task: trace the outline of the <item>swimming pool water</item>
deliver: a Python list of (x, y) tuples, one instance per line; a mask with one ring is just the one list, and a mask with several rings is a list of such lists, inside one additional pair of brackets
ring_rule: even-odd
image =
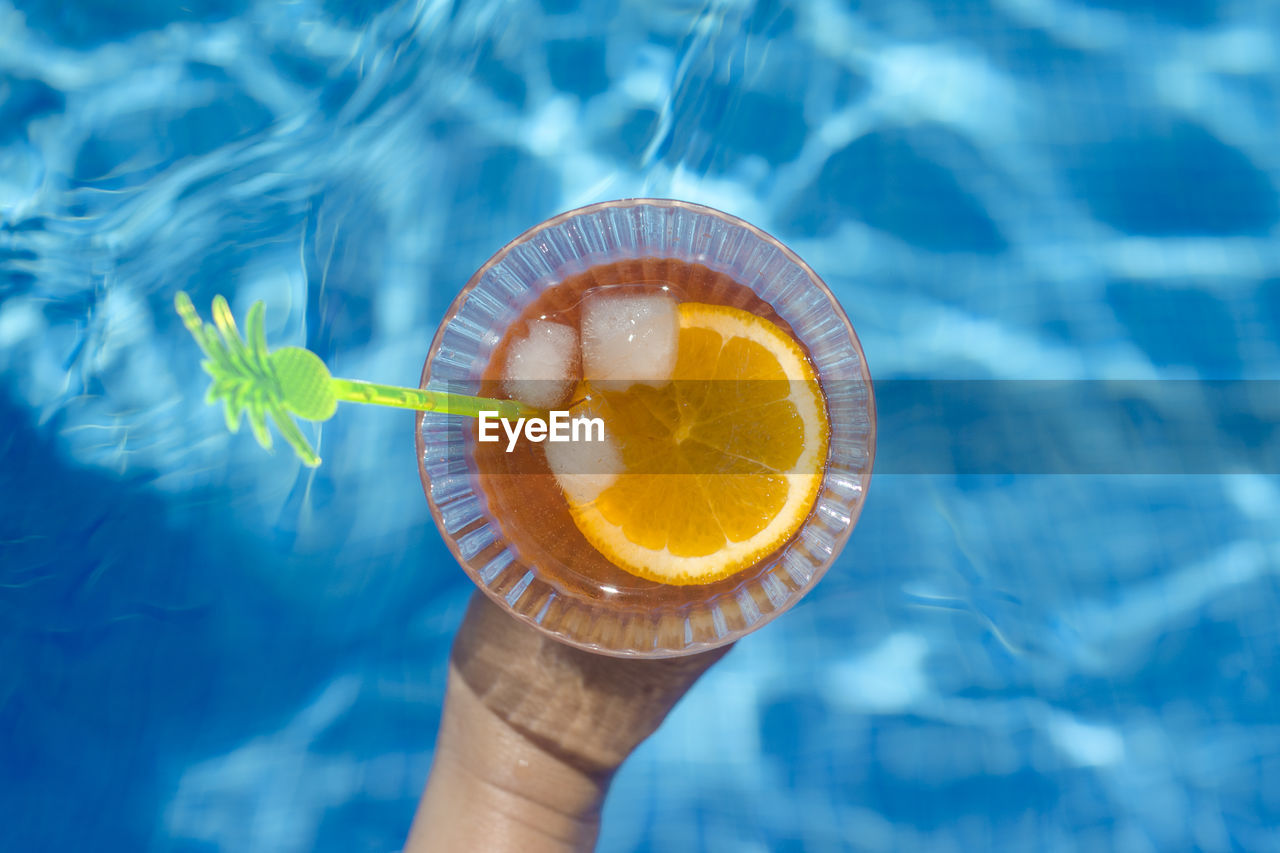
[[(398, 850), (430, 763), (449, 643), (471, 589), (432, 526), (416, 475), (409, 414), (346, 407), (315, 436), (325, 464), (314, 472), (226, 431), (171, 301), (184, 288), (202, 309), (223, 292), (240, 318), (255, 299), (266, 300), (268, 340), (313, 348), (338, 375), (415, 385), (438, 318), (474, 269), (511, 237), (555, 212), (608, 197), (671, 196), (712, 205), (756, 223), (796, 249), (832, 287), (854, 321), (876, 380), (1241, 381), (1280, 380), (1280, 8), (1263, 0), (869, 0), (865, 2), (449, 2), (0, 0), (0, 849), (163, 851)], [(1280, 730), (1277, 726), (1280, 466), (1245, 466), (1204, 475), (929, 468), (909, 475), (901, 464), (876, 474), (861, 522), (836, 566), (800, 607), (739, 644), (620, 772), (606, 810), (601, 850), (1280, 850)], [(1279, 418), (1264, 395), (1246, 423), (1226, 412), (1199, 441), (1251, 445), (1273, 440)], [(912, 459), (915, 447), (891, 418), (880, 423), (884, 459)]]

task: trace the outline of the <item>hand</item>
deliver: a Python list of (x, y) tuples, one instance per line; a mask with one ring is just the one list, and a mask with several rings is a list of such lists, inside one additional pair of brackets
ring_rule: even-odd
[(454, 644), (434, 765), (404, 851), (517, 851), (531, 853), (591, 850), (598, 834), (601, 806), (613, 775), (624, 759), (655, 729), (700, 675), (727, 652), (728, 647), (692, 656), (657, 660), (628, 660), (589, 653), (552, 640), (519, 621), (477, 591), (472, 600)]

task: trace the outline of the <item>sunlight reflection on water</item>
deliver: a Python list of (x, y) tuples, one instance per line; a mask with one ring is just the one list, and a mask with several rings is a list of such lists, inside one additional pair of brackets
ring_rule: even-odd
[[(326, 464), (312, 473), (283, 451), (269, 456), (203, 404), (199, 357), (170, 307), (180, 288), (202, 307), (224, 292), (238, 315), (265, 299), (269, 341), (311, 347), (340, 375), (414, 385), (438, 319), (469, 274), (513, 235), (558, 211), (607, 197), (683, 196), (747, 218), (790, 244), (826, 279), (854, 320), (875, 378), (1275, 378), (1280, 375), (1278, 13), (1269, 3), (953, 2), (647, 4), (240, 2), (74, 2), (0, 4), (0, 483), (5, 672), (0, 674), (0, 765), (22, 786), (0, 804), (11, 849), (63, 848), (93, 831), (106, 849), (348, 850), (396, 848), (430, 761), (448, 643), (470, 589), (432, 528), (413, 464), (410, 415), (346, 408), (316, 436)], [(1276, 848), (1264, 831), (1280, 811), (1263, 782), (1280, 772), (1272, 723), (1277, 593), (1276, 478), (958, 476), (878, 476), (852, 545), (803, 606), (739, 645), (622, 772), (608, 807), (602, 849), (815, 849)], [(61, 802), (101, 796), (101, 808), (67, 822)]]

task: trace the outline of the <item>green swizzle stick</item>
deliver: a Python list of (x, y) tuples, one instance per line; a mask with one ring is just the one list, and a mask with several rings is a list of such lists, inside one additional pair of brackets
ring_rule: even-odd
[(226, 423), (231, 432), (238, 432), (243, 412), (260, 446), (270, 450), (273, 441), (267, 427), (267, 415), (307, 467), (316, 467), (321, 461), (290, 415), (319, 423), (332, 417), (340, 400), (478, 418), (481, 411), (496, 411), (501, 418), (517, 418), (535, 411), (521, 403), (366, 382), (332, 377), (322, 360), (307, 349), (288, 346), (269, 353), (264, 332), (265, 306), (260, 300), (252, 305), (247, 316), (248, 341), (241, 337), (228, 304), (220, 294), (212, 302), (213, 328), (203, 323), (187, 293), (178, 292), (174, 307), (207, 357), (201, 364), (212, 379), (205, 401), (211, 404), (223, 400)]

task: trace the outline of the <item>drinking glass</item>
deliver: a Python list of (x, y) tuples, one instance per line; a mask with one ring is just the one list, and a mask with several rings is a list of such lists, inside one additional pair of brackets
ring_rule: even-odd
[[(543, 291), (592, 267), (628, 259), (673, 258), (726, 274), (770, 304), (811, 356), (828, 409), (830, 438), (822, 486), (809, 517), (794, 536), (765, 559), (731, 577), (705, 585), (667, 586), (636, 578), (623, 581), (584, 571), (573, 553), (580, 543), (538, 541), (538, 524), (516, 526), (497, 515), (473, 458), (475, 422), (470, 419), (417, 414), (414, 435), (421, 478), (433, 518), (451, 552), (479, 589), (517, 618), (564, 643), (613, 656), (655, 658), (689, 654), (725, 645), (766, 624), (800, 600), (824, 575), (847, 541), (861, 511), (871, 473), (875, 444), (875, 410), (871, 379), (859, 341), (845, 313), (826, 285), (797, 255), (765, 232), (735, 217), (701, 205), (665, 199), (626, 199), (590, 205), (555, 216), (512, 240), (481, 267), (454, 300), (435, 335), (422, 371), (421, 388), (476, 395), (488, 363), (504, 332)], [(530, 513), (563, 513), (544, 489), (531, 499)]]

